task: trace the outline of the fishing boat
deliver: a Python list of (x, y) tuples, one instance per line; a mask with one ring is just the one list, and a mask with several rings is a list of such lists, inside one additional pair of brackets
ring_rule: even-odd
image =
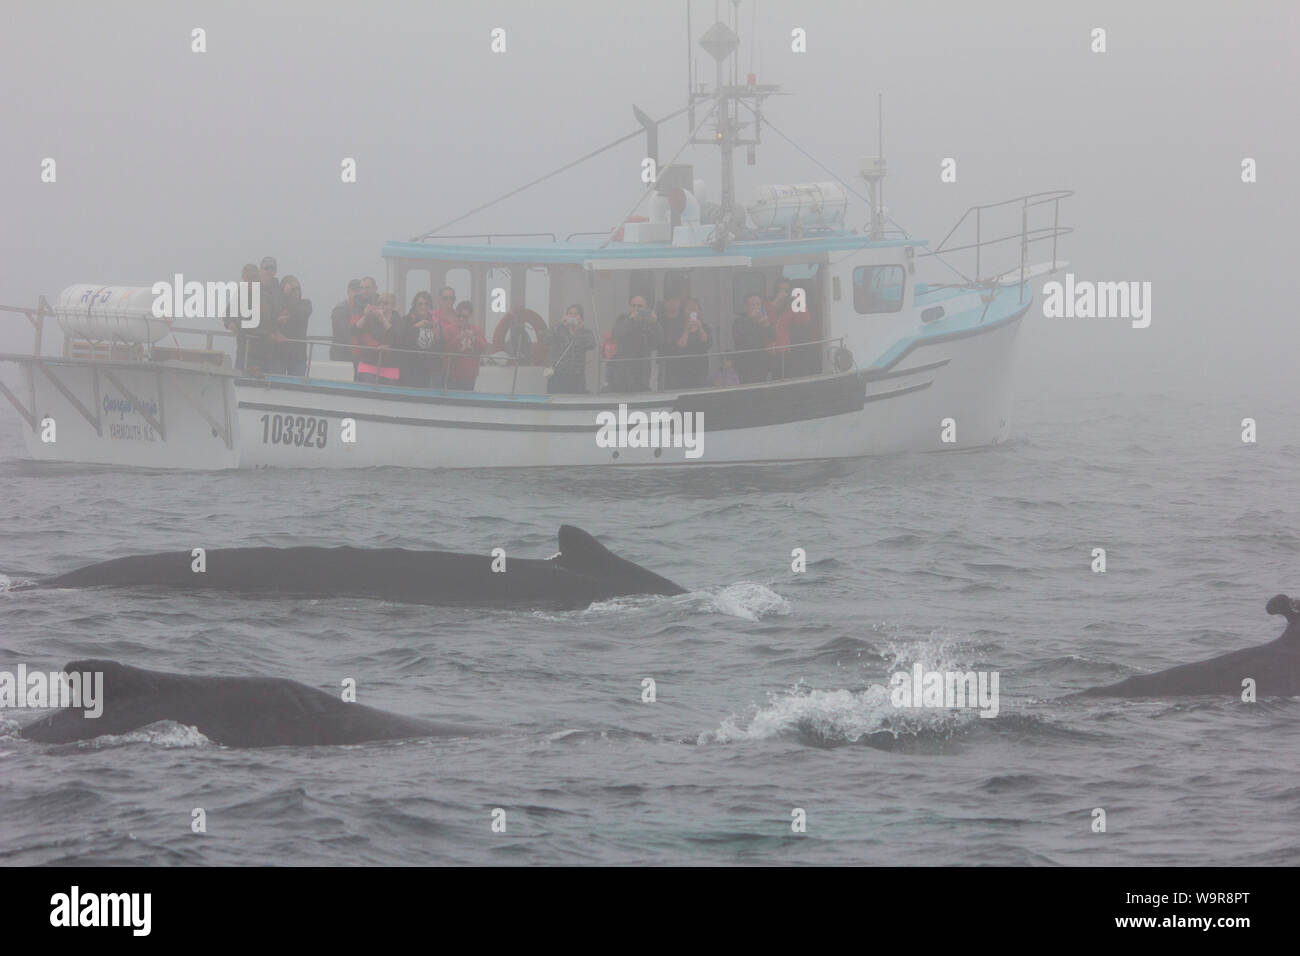
[[(813, 460), (985, 446), (1009, 437), (1016, 341), (1033, 301), (1031, 280), (1067, 266), (1057, 258), (1061, 202), (1070, 190), (1036, 193), (969, 208), (937, 246), (904, 232), (883, 207), (884, 149), (859, 161), (857, 185), (828, 172), (826, 181), (763, 186), (744, 204), (736, 198), (734, 161), (742, 148), (751, 164), (768, 133), (795, 143), (773, 125), (763, 106), (780, 88), (739, 76), (737, 30), (719, 20), (698, 41), (717, 69), (712, 87), (689, 74), (690, 97), (683, 109), (658, 121), (635, 109), (646, 139), (647, 182), (637, 207), (616, 226), (595, 233), (447, 235), (460, 216), (432, 231), (383, 245), (388, 287), (404, 305), (416, 291), (451, 288), (474, 304), (486, 339), (508, 326), (527, 337), (511, 354), (485, 355), (472, 388), (418, 387), (378, 376), (359, 381), (357, 354), (328, 338), (308, 337), (306, 370), (296, 375), (236, 364), (238, 332), (158, 315), (149, 289), (81, 284), (34, 308), (0, 307), (28, 318), (36, 332), (33, 352), (0, 354), (20, 370), (16, 388), (0, 382), (0, 392), (19, 413), (31, 458), (160, 468), (678, 466)], [(643, 300), (648, 314), (683, 293), (694, 301), (710, 337), (705, 357), (681, 354), (667, 335), (653, 355), (631, 353), (618, 342), (630, 301)], [(555, 358), (546, 341), (570, 304), (580, 304), (597, 345), (585, 351), (584, 391), (552, 389)], [(785, 316), (787, 338), (742, 348), (737, 324), (755, 295), (769, 328)], [(716, 202), (693, 166), (676, 161), (692, 143), (719, 149), (721, 177)], [(660, 127), (684, 116), (689, 133), (675, 156), (660, 164)], [(42, 355), (44, 323), (53, 317), (63, 331), (61, 354)], [(435, 349), (411, 357), (444, 372), (463, 355)], [(850, 224), (853, 199), (867, 212), (858, 229)], [(936, 279), (918, 269), (948, 269)]]

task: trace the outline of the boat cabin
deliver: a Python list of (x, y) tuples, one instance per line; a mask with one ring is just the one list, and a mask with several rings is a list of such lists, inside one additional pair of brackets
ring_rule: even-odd
[[(791, 368), (787, 378), (846, 371), (877, 356), (917, 324), (913, 309), (916, 246), (926, 245), (917, 239), (873, 239), (857, 233), (838, 231), (816, 236), (732, 241), (721, 255), (711, 245), (629, 241), (629, 235), (606, 242), (609, 233), (572, 235), (562, 240), (553, 235), (441, 237), (435, 240), (386, 243), (382, 251), (388, 265), (388, 286), (405, 306), (422, 289), (436, 296), (445, 285), (475, 304), (475, 316), (489, 342), (502, 319), (519, 309), (530, 309), (553, 328), (570, 304), (582, 305), (587, 326), (600, 343), (637, 294), (654, 310), (677, 288), (700, 303), (701, 319), (710, 331), (709, 379), (731, 353), (741, 352), (733, 338), (733, 325), (750, 294), (771, 300), (777, 281), (783, 278), (802, 293), (808, 317), (804, 351), (814, 359)], [(509, 394), (545, 392), (544, 362), (520, 361), (504, 371), (485, 363), (477, 390)], [(601, 348), (588, 354), (587, 381), (591, 391), (605, 380)], [(662, 362), (658, 362), (651, 390), (664, 389)]]

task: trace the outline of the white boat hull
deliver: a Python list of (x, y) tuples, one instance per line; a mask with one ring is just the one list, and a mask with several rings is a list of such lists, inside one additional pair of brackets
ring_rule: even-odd
[(236, 468), (240, 463), (233, 376), (206, 367), (168, 363), (99, 362), (43, 359), (23, 362), (15, 395), (27, 419), (22, 430), (28, 454), (36, 460), (166, 469), (218, 470)]
[[(238, 384), (241, 467), (363, 467), (464, 468), (707, 465), (825, 459), (977, 447), (1001, 442), (1009, 435), (1012, 367), (1020, 323), (1019, 316), (985, 330), (919, 344), (887, 371), (702, 392), (583, 396), (491, 396), (469, 393), (390, 390), (350, 384), (314, 385), (284, 380)], [(686, 447), (603, 448), (596, 442), (598, 412), (617, 412), (620, 401), (632, 409), (701, 410), (703, 429), (701, 454), (691, 458)], [(821, 405), (795, 421), (779, 421), (782, 402), (795, 403), (804, 397)], [(854, 386), (858, 391), (858, 406), (833, 411)], [(828, 400), (811, 391), (836, 379)], [(343, 441), (345, 420), (351, 420), (353, 441)], [(765, 421), (763, 405), (775, 412)]]

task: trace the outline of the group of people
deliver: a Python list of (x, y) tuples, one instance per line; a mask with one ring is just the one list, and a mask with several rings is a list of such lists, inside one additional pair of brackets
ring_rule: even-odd
[(680, 288), (672, 288), (656, 309), (650, 309), (645, 295), (631, 295), (628, 312), (618, 317), (602, 355), (608, 362), (607, 389), (616, 393), (649, 390), (653, 356), (657, 354), (661, 363), (660, 388), (671, 389), (748, 384), (819, 373), (820, 369), (820, 328), (806, 302), (796, 310), (791, 281), (780, 279), (770, 301), (755, 293), (744, 300), (744, 311), (733, 321), (732, 336), (736, 352), (733, 357), (724, 356), (717, 372), (710, 379), (708, 372), (713, 333), (702, 317), (699, 300), (690, 297)]
[(793, 283), (786, 279), (779, 279), (775, 287), (773, 299), (765, 301), (759, 294), (751, 294), (744, 299), (744, 310), (733, 322), (732, 331), (736, 352), (734, 364), (739, 383), (745, 384), (817, 374), (821, 367), (820, 324), (813, 319), (814, 313), (806, 299), (801, 309), (794, 309)]
[[(413, 387), (473, 391), (482, 357), (491, 348), (475, 319), (473, 302), (458, 299), (454, 287), (442, 287), (436, 304), (431, 293), (422, 291), (413, 296), (410, 311), (402, 315), (392, 293), (379, 293), (373, 277), (350, 280), (346, 299), (334, 308), (331, 318), (332, 333), (331, 360), (353, 362), (355, 380)], [(586, 353), (597, 346), (593, 332), (584, 328), (584, 314), (580, 304), (570, 306), (553, 330), (532, 313), (510, 314), (498, 326), (491, 349), (523, 357), (532, 355), (531, 341), (524, 332), (525, 323), (541, 327), (534, 330), (554, 372), (547, 381), (551, 393), (585, 393)]]
[[(505, 316), (498, 326), (490, 346), (474, 317), (474, 304), (457, 298), (454, 287), (442, 287), (436, 301), (430, 292), (418, 291), (404, 315), (392, 293), (380, 293), (373, 276), (348, 281), (346, 298), (332, 309), (330, 360), (352, 362), (355, 380), (413, 387), (473, 391), (483, 353), (503, 351), (526, 364), (550, 363), (547, 391), (553, 394), (586, 394), (587, 353), (598, 347), (594, 332), (586, 328), (582, 305), (572, 304), (552, 329), (537, 314), (525, 309)], [(731, 326), (735, 356), (724, 356), (717, 371), (709, 377), (709, 355), (715, 344), (714, 330), (704, 320), (700, 302), (679, 285), (669, 288), (663, 301), (652, 310), (645, 295), (632, 294), (627, 312), (620, 315), (600, 346), (606, 369), (605, 390), (625, 393), (649, 390), (654, 356), (660, 358), (660, 389), (681, 389), (754, 383), (820, 372), (819, 326), (807, 304), (795, 310), (792, 282), (780, 279), (770, 300), (751, 294)], [(277, 279), (277, 260), (267, 255), (259, 266), (245, 265), (242, 280), (259, 282), (262, 321), (256, 329), (241, 329), (237, 317), (226, 322), (237, 334), (237, 368), (305, 376), (308, 364), (307, 326), (313, 304), (302, 297), (301, 282), (291, 274)]]
[(474, 307), (468, 300), (457, 303), (455, 290), (449, 287), (442, 289), (436, 306), (429, 291), (415, 294), (409, 313), (401, 313), (394, 293), (379, 293), (377, 284), (371, 276), (349, 281), (346, 298), (331, 313), (332, 342), (330, 359), (353, 362), (355, 380), (415, 387), (472, 390), (478, 374), (480, 356), (489, 347), (478, 325), (473, 321)]
[(649, 308), (646, 295), (634, 294), (629, 298), (629, 310), (616, 320), (604, 356), (608, 361), (607, 388), (615, 392), (633, 392), (649, 390), (651, 371), (651, 356), (657, 352), (661, 360), (661, 388), (691, 388), (705, 385), (708, 374), (708, 353), (714, 337), (703, 319), (699, 300), (685, 296), (684, 289), (672, 289), (656, 311)]
[(244, 329), (239, 316), (225, 318), (224, 323), (236, 336), (236, 368), (275, 374), (304, 375), (307, 369), (308, 347), (306, 340), (308, 322), (312, 311), (312, 302), (303, 298), (301, 282), (293, 274), (277, 278), (278, 265), (275, 257), (265, 256), (259, 266), (249, 263), (241, 271), (241, 281), (259, 284), (259, 301), (260, 319), (256, 328)]

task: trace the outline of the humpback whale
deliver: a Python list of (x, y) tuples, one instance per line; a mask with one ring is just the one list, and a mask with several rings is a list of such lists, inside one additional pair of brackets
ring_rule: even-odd
[(358, 704), (291, 680), (279, 678), (194, 676), (141, 669), (105, 659), (71, 661), (64, 670), (68, 673), (103, 673), (103, 713), (91, 719), (78, 707), (63, 708), (24, 726), (18, 735), (37, 742), (66, 743), (108, 734), (123, 734), (155, 722), (172, 721), (195, 727), (215, 743), (236, 747), (350, 744), (370, 741), (439, 736), (465, 736), (479, 732), (470, 728), (406, 717)]
[(193, 552), (183, 551), (124, 557), (90, 565), (29, 586), (39, 588), (156, 587), (321, 596), (369, 597), (403, 602), (486, 607), (575, 608), (619, 596), (639, 594), (672, 595), (686, 593), (679, 585), (612, 553), (583, 530), (564, 524), (558, 531), (559, 553), (547, 560), (504, 557), (504, 570), (492, 570), (502, 562), (490, 556), (439, 551), (342, 547), (255, 547), (205, 550), (203, 557), (204, 570), (196, 572)]
[(1279, 637), (1268, 643), (1233, 652), (1205, 661), (1177, 666), (1151, 674), (1134, 676), (1114, 684), (1090, 688), (1080, 693), (1089, 696), (1153, 697), (1185, 695), (1210, 695), (1241, 696), (1244, 678), (1253, 678), (1259, 696), (1300, 696), (1300, 605), (1284, 594), (1277, 594), (1266, 603), (1267, 613), (1285, 616), (1287, 627)]

